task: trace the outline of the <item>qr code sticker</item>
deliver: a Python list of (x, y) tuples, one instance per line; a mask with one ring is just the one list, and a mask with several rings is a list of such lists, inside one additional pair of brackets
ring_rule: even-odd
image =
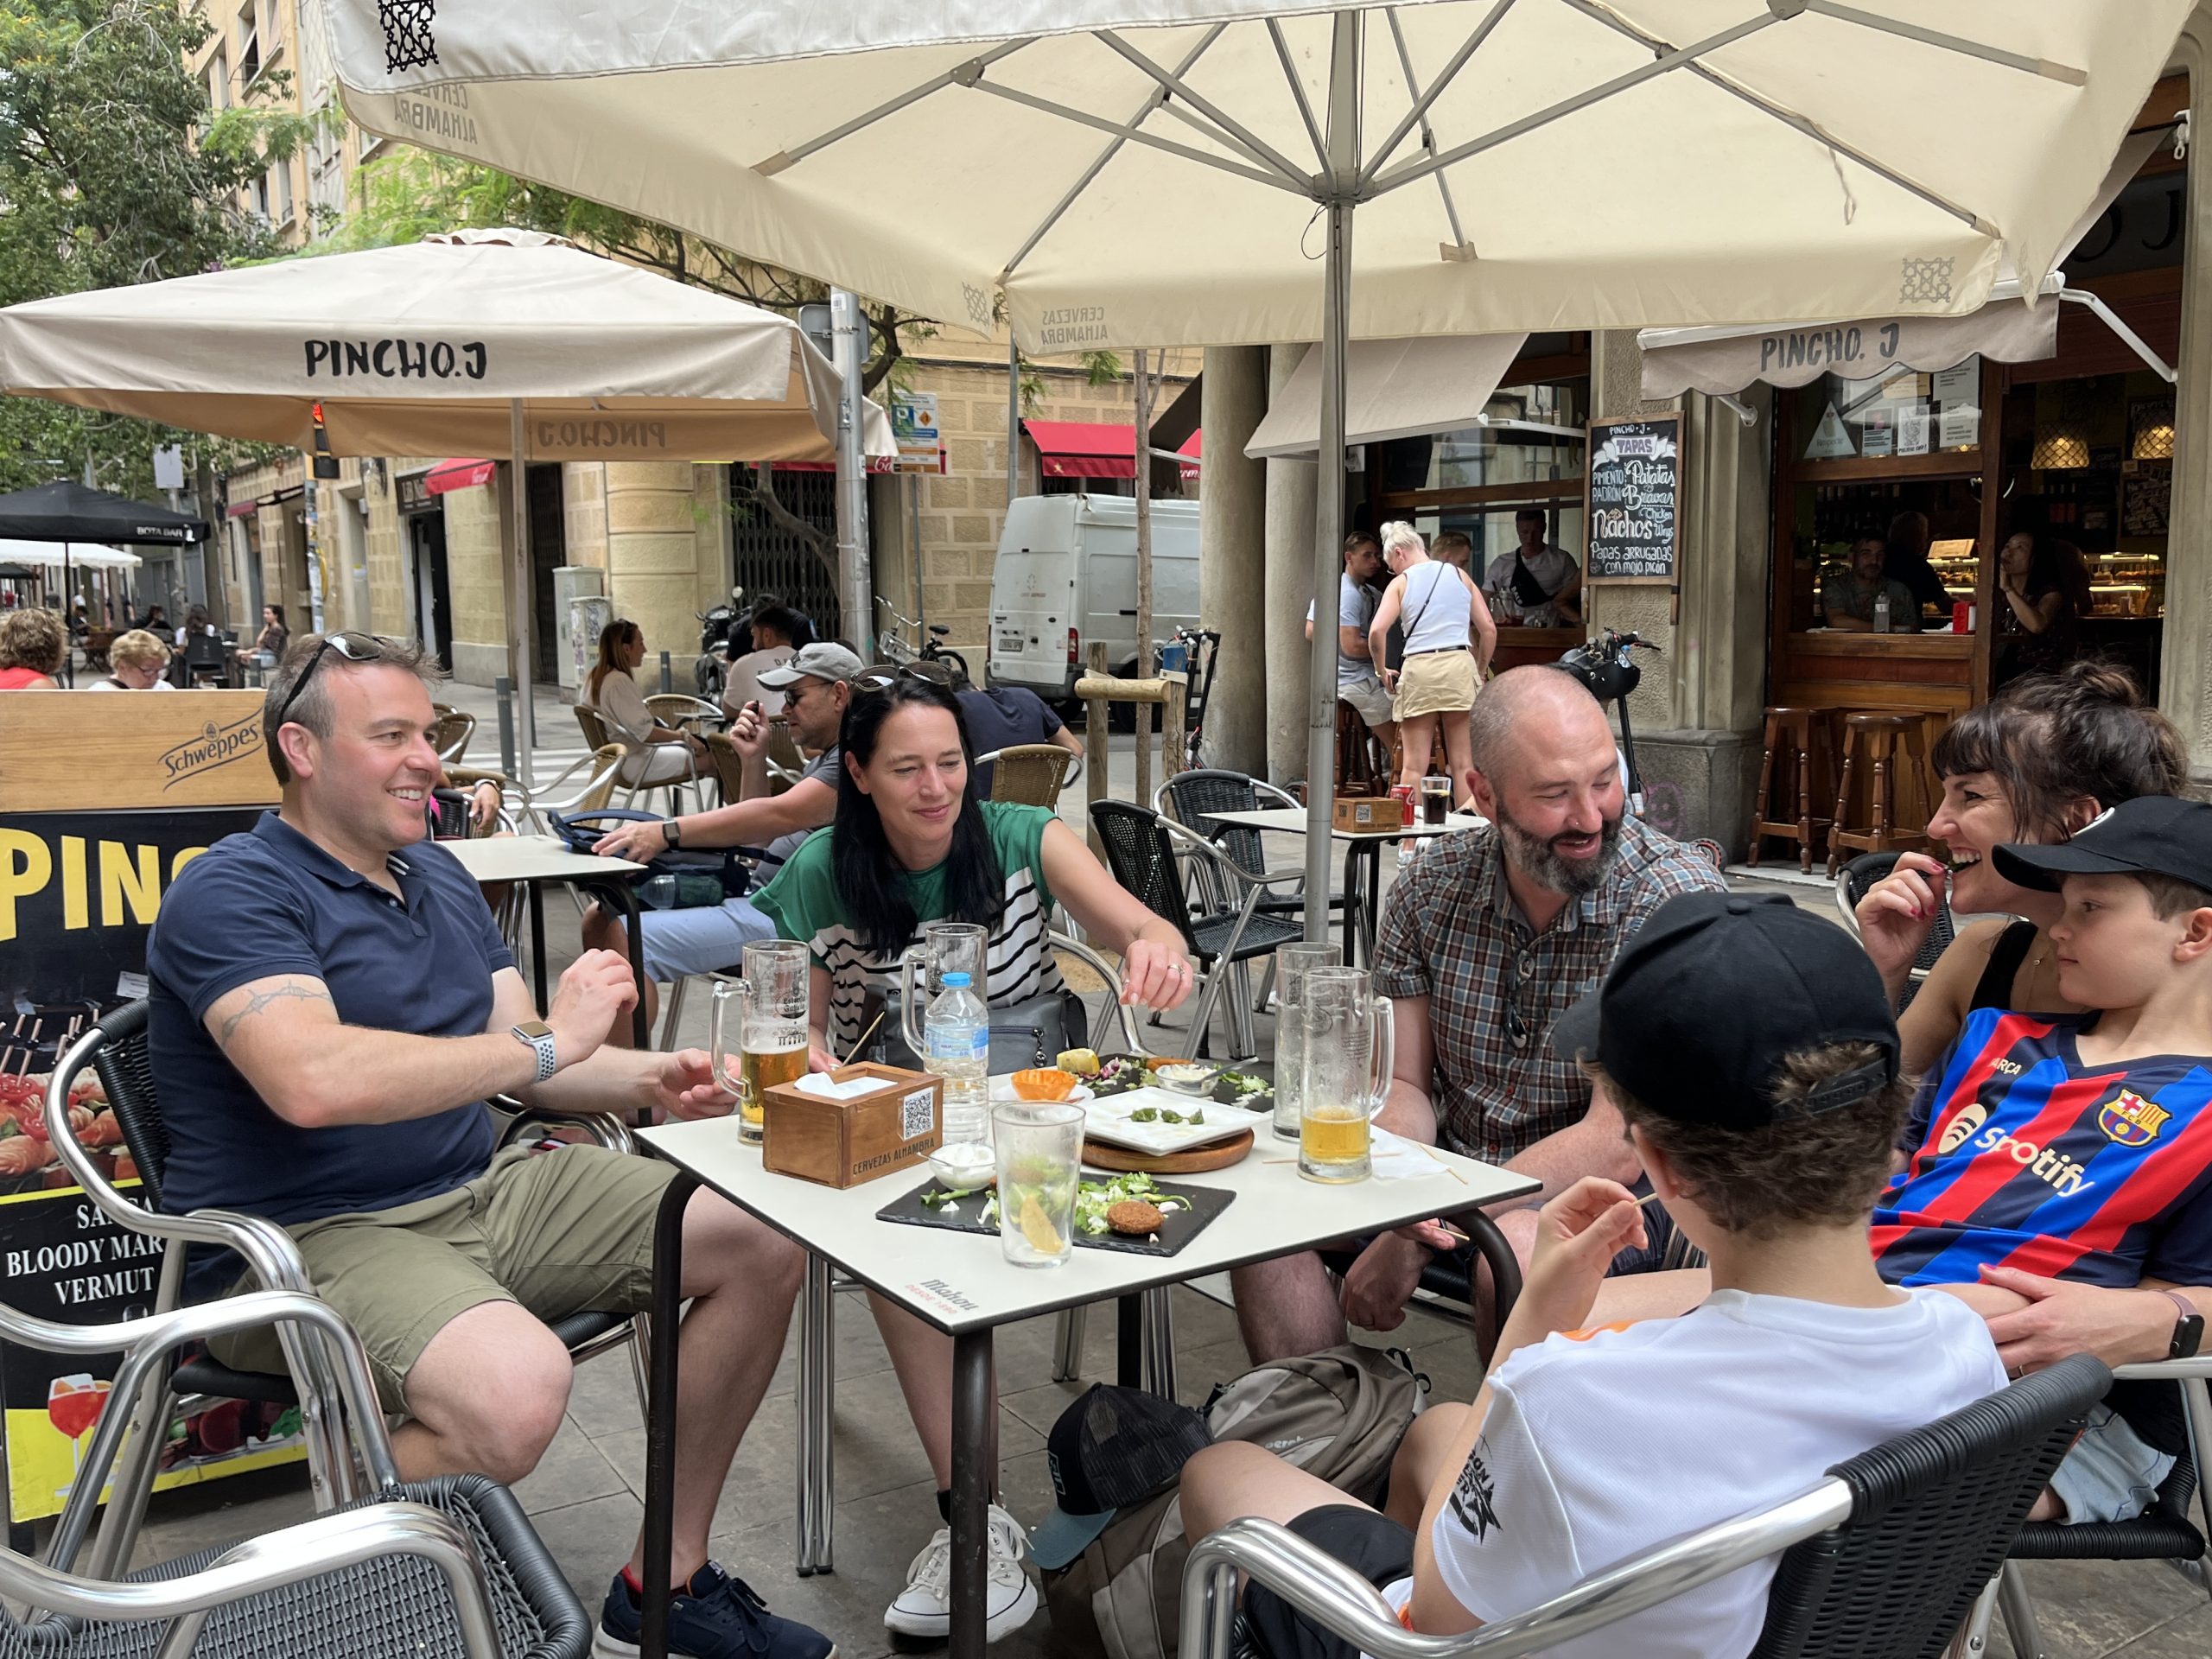
[(907, 1094), (902, 1103), (902, 1140), (911, 1140), (929, 1134), (935, 1126), (935, 1095), (932, 1090), (924, 1089)]

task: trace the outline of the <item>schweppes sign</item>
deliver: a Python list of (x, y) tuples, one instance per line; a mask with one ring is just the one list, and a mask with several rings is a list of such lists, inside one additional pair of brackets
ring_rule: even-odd
[(2133, 1147), (2145, 1146), (2155, 1140), (2172, 1113), (2132, 1090), (2122, 1090), (2116, 1098), (2104, 1105), (2099, 1112), (2098, 1125), (2104, 1135), (2115, 1144)]
[(163, 791), (238, 760), (262, 755), (264, 746), (261, 711), (257, 709), (223, 726), (209, 721), (200, 733), (167, 750), (158, 758)]

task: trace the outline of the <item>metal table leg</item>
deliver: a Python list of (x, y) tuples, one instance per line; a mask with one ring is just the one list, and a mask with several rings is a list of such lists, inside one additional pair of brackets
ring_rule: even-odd
[(1116, 1385), (1133, 1389), (1144, 1387), (1143, 1351), (1144, 1316), (1142, 1293), (1133, 1293), (1116, 1298)]
[(795, 1542), (795, 1571), (802, 1577), (833, 1571), (834, 1477), (835, 1309), (831, 1263), (810, 1251), (806, 1260), (801, 1300), (798, 1391), (798, 1505)]
[(651, 1408), (648, 1415), (641, 1659), (666, 1659), (671, 1594), (670, 1560), (672, 1541), (683, 1215), (690, 1198), (700, 1185), (695, 1177), (679, 1170), (666, 1189), (656, 1218), (651, 1338)]
[(953, 1466), (950, 1520), (951, 1556), (949, 1659), (984, 1659), (988, 1587), (988, 1506), (994, 1473), (993, 1335), (986, 1329), (957, 1334), (954, 1344), (953, 1412)]
[(547, 1005), (548, 977), (543, 883), (538, 881), (527, 882), (533, 981), (537, 1011), (542, 1014)]
[(1344, 861), (1344, 883), (1345, 904), (1343, 914), (1343, 959), (1345, 966), (1357, 966), (1358, 963), (1359, 917), (1363, 913), (1359, 880), (1361, 871), (1360, 846), (1357, 842), (1347, 842)]

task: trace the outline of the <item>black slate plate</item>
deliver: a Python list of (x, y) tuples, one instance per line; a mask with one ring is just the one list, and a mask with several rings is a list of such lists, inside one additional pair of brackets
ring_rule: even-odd
[[(1276, 1101), (1273, 1083), (1258, 1071), (1230, 1067), (1215, 1078), (1207, 1103), (1237, 1107), (1255, 1113), (1272, 1116)], [(1082, 1081), (1097, 1095), (1109, 1096), (1125, 1092), (1144, 1084), (1144, 1076), (1135, 1067), (1127, 1067), (1118, 1077), (1108, 1081), (1085, 1078)], [(1231, 1071), (1262, 1083), (1262, 1087), (1255, 1091), (1239, 1093), (1229, 1080)], [(1135, 1058), (1129, 1055), (1112, 1054), (1102, 1056), (1103, 1064)]]
[[(1221, 1190), (1155, 1181), (1160, 1194), (1185, 1200), (1192, 1207), (1168, 1212), (1157, 1236), (1141, 1237), (1109, 1232), (1094, 1236), (1077, 1231), (1074, 1243), (1080, 1247), (1163, 1257), (1174, 1255), (1227, 1207), (1236, 1194)], [(877, 1211), (878, 1220), (953, 1230), (997, 1237), (999, 1230), (995, 1217), (988, 1226), (979, 1220), (988, 1195), (980, 1190), (960, 1200), (958, 1212), (950, 1216), (923, 1205), (924, 1196), (947, 1190), (934, 1178)], [(1085, 1168), (1084, 1179), (1112, 1180), (1114, 1174)]]

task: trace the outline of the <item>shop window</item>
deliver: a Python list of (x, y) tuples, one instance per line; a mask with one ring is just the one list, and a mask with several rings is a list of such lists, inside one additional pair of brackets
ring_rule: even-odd
[(1830, 373), (1795, 391), (1797, 460), (1802, 462), (1899, 459), (1977, 449), (1981, 443), (1981, 359), (1976, 354), (1949, 369), (1929, 372), (1904, 369), (1860, 380)]

